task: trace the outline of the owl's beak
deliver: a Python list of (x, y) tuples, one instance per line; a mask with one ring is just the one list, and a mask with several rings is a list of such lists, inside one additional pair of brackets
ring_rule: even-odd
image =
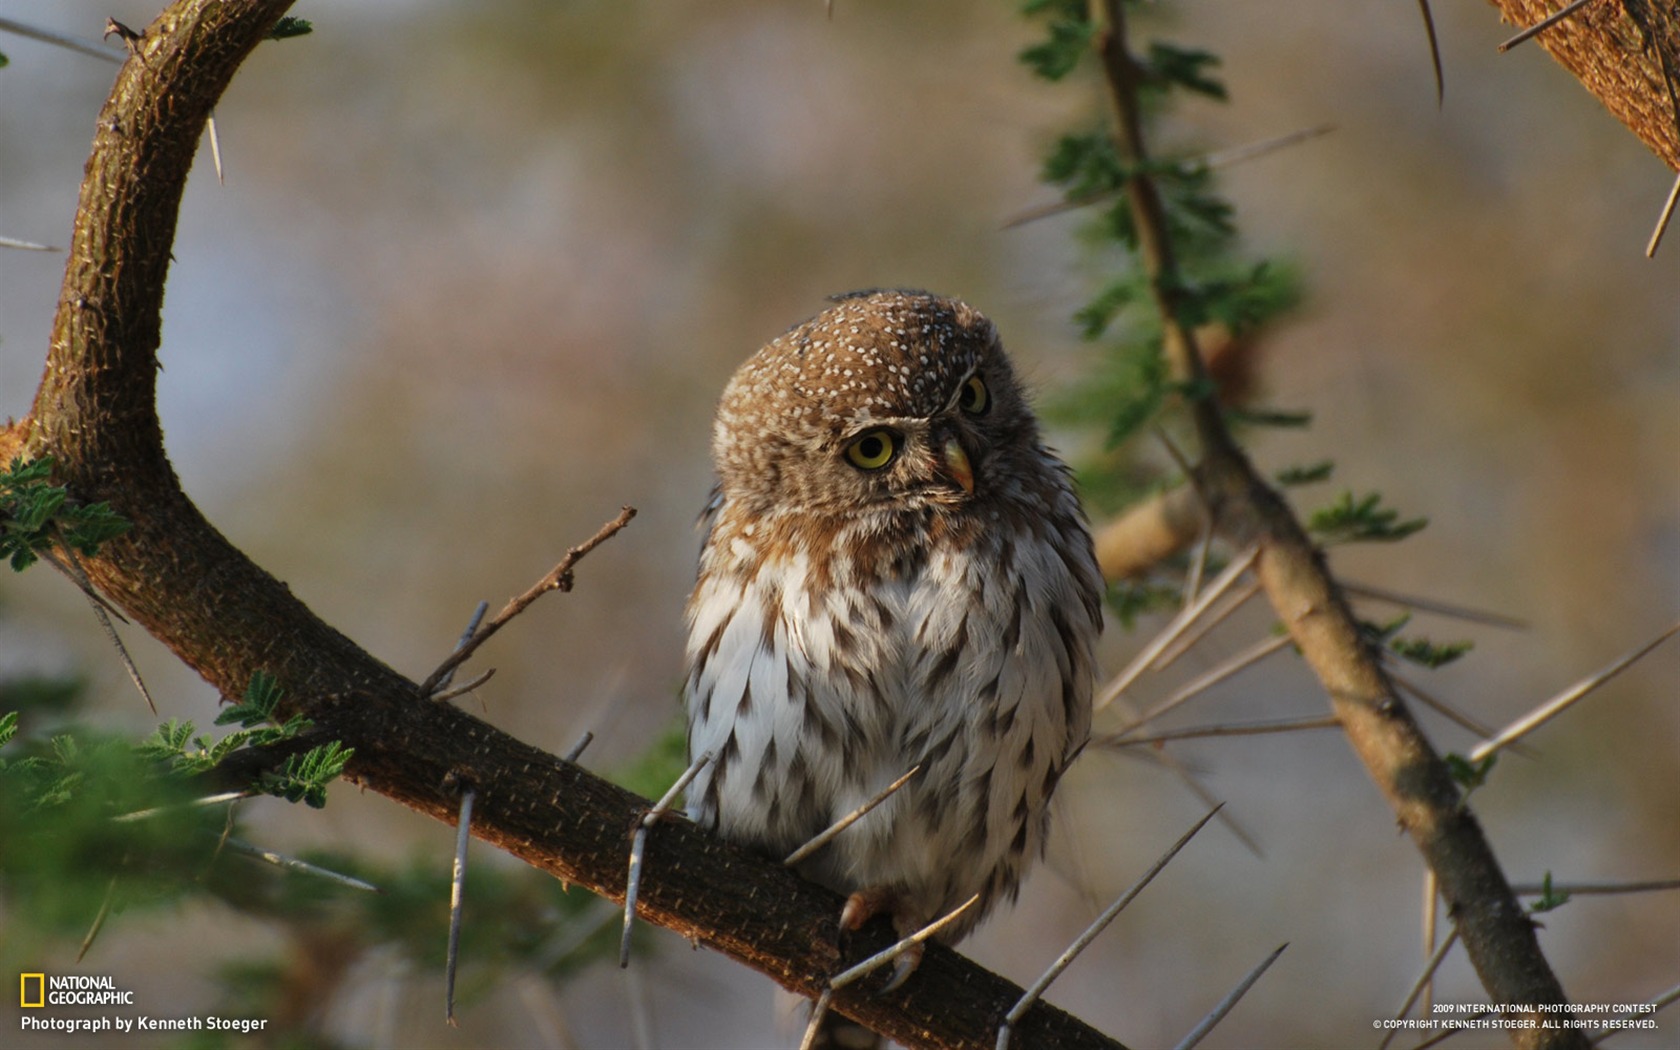
[(955, 436), (950, 436), (944, 442), (941, 449), (943, 465), (948, 476), (959, 484), (966, 494), (972, 495), (974, 488), (974, 480), (973, 471), (968, 457), (961, 444)]

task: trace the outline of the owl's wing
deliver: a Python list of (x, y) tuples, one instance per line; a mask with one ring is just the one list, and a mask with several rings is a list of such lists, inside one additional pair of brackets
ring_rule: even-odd
[(717, 515), (723, 503), (723, 496), (720, 484), (713, 484), (706, 501), (696, 521), (696, 528), (709, 536)]

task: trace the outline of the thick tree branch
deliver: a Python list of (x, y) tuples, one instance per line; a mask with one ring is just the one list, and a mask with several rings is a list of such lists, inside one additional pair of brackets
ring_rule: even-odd
[[(1256, 572), (1276, 612), (1323, 685), (1352, 746), (1436, 877), (1467, 952), (1493, 1002), (1501, 1004), (1566, 1003), (1564, 992), (1539, 947), (1533, 924), (1510, 889), (1488, 842), (1451, 775), (1400, 698), (1315, 546), (1281, 498), (1263, 481), (1229, 433), (1215, 399), (1203, 395), (1190, 405), (1202, 445), (1197, 477), (1221, 533), (1240, 546), (1260, 543)], [(1180, 300), (1187, 286), (1177, 265), (1162, 203), (1148, 169), (1137, 89), (1142, 73), (1127, 47), (1123, 0), (1104, 0), (1106, 23), (1099, 45), (1116, 113), (1120, 156), (1131, 174), (1126, 187), (1142, 257), (1165, 329), (1165, 347), (1175, 376), (1195, 382), (1206, 375), (1195, 332), (1185, 322)], [(1535, 1028), (1513, 1031), (1513, 1041), (1520, 1047), (1586, 1047), (1579, 1031)]]
[[(1672, 82), (1680, 73), (1674, 58), (1680, 55), (1680, 22), (1671, 5), (1647, 0), (1597, 0), (1540, 34), (1535, 40), (1672, 169), (1680, 170), (1680, 116), (1674, 109)], [(1509, 24), (1518, 27), (1532, 26), (1564, 6), (1563, 0), (1490, 0)]]
[[(546, 872), (622, 901), (631, 831), (649, 804), (572, 764), (531, 747), (448, 705), (426, 700), (416, 684), (377, 660), (321, 620), (220, 535), (181, 491), (165, 453), (154, 401), (161, 304), (181, 194), (205, 120), (241, 62), (272, 28), (291, 0), (177, 0), (143, 33), (100, 115), (81, 196), (45, 373), (30, 415), (0, 431), (0, 460), (54, 456), (56, 479), (82, 501), (108, 500), (134, 527), (83, 563), (93, 584), (227, 696), (239, 696), (259, 669), (274, 674), (286, 691), (285, 712), (309, 715), (317, 733), (355, 748), (348, 778), (430, 816), (453, 823), (461, 781), (476, 785), (473, 833)], [(813, 995), (842, 964), (892, 941), (884, 921), (859, 933), (843, 951), (836, 939), (840, 899), (768, 862), (677, 822), (658, 828), (647, 852), (639, 915), (737, 958), (803, 995)], [(986, 1048), (1021, 989), (935, 944), (914, 977), (895, 994), (878, 996), (857, 985), (835, 996), (834, 1007), (906, 1045)], [(1022, 1046), (1115, 1048), (1118, 1044), (1053, 1007), (1039, 1005), (1018, 1026)]]
[(1141, 501), (1095, 531), (1094, 542), (1099, 565), (1105, 579), (1112, 581), (1142, 576), (1196, 541), (1206, 524), (1206, 508), (1201, 495), (1191, 485), (1183, 485)]

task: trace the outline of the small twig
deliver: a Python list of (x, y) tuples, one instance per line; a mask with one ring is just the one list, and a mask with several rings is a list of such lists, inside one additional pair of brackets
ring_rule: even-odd
[[(1492, 728), (1434, 696), (1394, 670), (1392, 666), (1393, 661), (1389, 661), (1388, 671), (1390, 679), (1421, 703), (1481, 738), (1485, 739), (1494, 733)], [(1513, 752), (1531, 758), (1535, 757), (1535, 751), (1517, 742), (1509, 747)]]
[(899, 941), (890, 947), (846, 970), (829, 981), (829, 988), (837, 991), (877, 970), (933, 936), (957, 919), (978, 902), (981, 896), (977, 893), (947, 914)]
[(89, 929), (81, 943), (75, 960), (77, 964), (81, 964), (103, 926), (110, 911), (117, 881), (116, 876), (112, 876), (104, 893), (100, 907)]
[(1271, 953), (1246, 975), (1230, 993), (1189, 1033), (1177, 1045), (1176, 1050), (1192, 1050), (1228, 1013), (1289, 946), (1286, 941)]
[(564, 757), (564, 761), (571, 763), (577, 763), (582, 754), (594, 739), (593, 731), (585, 731), (579, 739), (567, 753)]
[(130, 54), (144, 61), (139, 49), (144, 37), (143, 31), (138, 32), (114, 18), (108, 18), (102, 39), (108, 39), (111, 35), (116, 35)]
[(1203, 162), (1209, 169), (1217, 169), (1236, 165), (1330, 133), (1338, 129), (1334, 123), (1324, 123), (1254, 142), (1233, 147), (1208, 154)]
[(235, 801), (255, 795), (257, 793), (248, 789), (221, 793), (203, 797), (175, 806), (166, 806), (154, 807), (110, 817), (113, 822), (132, 822), (150, 818), (174, 810), (200, 807)]
[(1251, 580), (1234, 590), (1215, 607), (1205, 614), (1193, 629), (1185, 633), (1172, 645), (1163, 650), (1150, 667), (1152, 671), (1161, 672), (1169, 667), (1262, 590), (1258, 580)]
[(444, 688), (440, 686), (440, 691), (433, 693), (430, 698), (434, 702), (445, 702), (471, 692), (487, 682), (496, 672), (496, 668), (491, 668), (460, 686), (453, 688)]
[(218, 835), (215, 847), (203, 868), (204, 873), (208, 873), (209, 869), (220, 857), (231, 840), (234, 826), (237, 801), (228, 805), (224, 814), (222, 829)]
[(64, 547), (67, 556), (63, 561), (50, 548), (37, 551), (41, 559), (71, 580), (89, 600), (125, 625), (130, 623), (126, 616), (112, 603), (97, 591), (72, 549), (65, 540), (62, 533), (55, 524), (54, 529), (57, 542)]
[(138, 668), (116, 630), (106, 610), (106, 602), (95, 590), (69, 546), (65, 544), (67, 559), (62, 563), (48, 552), (41, 552), (44, 559), (71, 577), (89, 600), (93, 613), (117, 652), (126, 672), (147, 703), (152, 715), (158, 715), (158, 709), (139, 672)]
[(5, 32), (57, 46), (116, 64), (121, 64), (123, 59), (99, 43), (18, 22), (8, 18), (0, 18), (0, 32)]
[(783, 861), (783, 865), (789, 867), (796, 865), (824, 846), (907, 784), (923, 767), (919, 763), (872, 798), (838, 820), (826, 829), (789, 854)]
[(503, 626), (544, 594), (553, 590), (570, 591), (573, 583), (572, 570), (579, 560), (625, 527), (636, 514), (636, 508), (625, 506), (617, 517), (603, 525), (593, 536), (579, 545), (569, 549), (559, 563), (530, 589), (512, 600), (464, 645), (460, 646), (434, 670), (420, 686), (422, 696), (431, 696), (444, 676), (463, 663), (486, 641)]
[(678, 795), (713, 758), (713, 752), (707, 751), (694, 760), (677, 780), (644, 816), (636, 829), (631, 850), (624, 902), (623, 925), (620, 948), (620, 968), (627, 968), (629, 964), (630, 945), (647, 838), (650, 830), (663, 817)]
[(346, 887), (367, 892), (384, 893), (379, 887), (360, 879), (316, 865), (300, 859), (262, 848), (232, 837), (224, 837), (224, 842), (227, 847), (240, 854), (258, 859), (287, 870), (320, 877)]
[[(1438, 918), (1439, 880), (1434, 870), (1426, 865), (1424, 871), (1422, 903), (1422, 947), (1425, 960), (1432, 958), (1437, 947), (1436, 943)], [(1422, 1001), (1425, 1014), (1431, 1012), (1433, 995), (1433, 979), (1426, 979), (1422, 989)]]
[(1646, 258), (1653, 258), (1659, 248), (1676, 206), (1677, 201), (1680, 201), (1680, 174), (1677, 174), (1645, 250)]
[(538, 974), (527, 973), (515, 979), (515, 987), (521, 1003), (532, 1022), (535, 1045), (566, 1050), (576, 1050), (579, 1044), (568, 1025), (555, 989), (548, 980)]
[(1177, 774), (1181, 782), (1205, 805), (1212, 807), (1220, 823), (1248, 849), (1257, 857), (1264, 857), (1264, 852), (1255, 836), (1238, 820), (1223, 808), (1225, 803), (1199, 781), (1193, 772), (1176, 756), (1162, 750), (1154, 752), (1161, 762)]
[[(1680, 1000), (1680, 985), (1676, 985), (1649, 1002), (1649, 1015), (1653, 1015), (1657, 1012)], [(1628, 1029), (1611, 1029), (1593, 1039), (1591, 1045), (1597, 1046), (1614, 1036)]]
[(832, 988), (825, 988), (815, 1002), (806, 1028), (800, 1044), (799, 1050), (811, 1050), (815, 1047), (821, 1024), (829, 1009), (834, 992)]
[[(465, 648), (471, 641), (488, 610), (488, 602), (480, 600), (469, 620), (468, 624), (458, 639), (455, 652)], [(441, 690), (447, 688), (453, 680), (456, 668), (452, 668), (439, 678), (436, 684), (436, 689)]]
[(1119, 914), (1222, 808), (1222, 802), (1206, 814), (1174, 843), (1154, 864), (1150, 869), (1103, 912), (1050, 966), (1025, 992), (1009, 1011), (999, 1029), (996, 1044), (997, 1050), (1007, 1050), (1013, 1038), (1013, 1028), (1050, 985), (1106, 928)]
[(0, 236), (0, 247), (22, 250), (52, 252), (62, 251), (63, 249), (31, 242)]
[(1444, 102), (1444, 78), (1440, 48), (1429, 0), (1418, 0), (1418, 5), (1424, 22), (1429, 46), (1436, 89), (1438, 109)]
[(1155, 734), (1132, 736), (1116, 741), (1098, 740), (1093, 742), (1093, 746), (1108, 747), (1128, 747), (1192, 739), (1274, 734), (1323, 729), (1340, 728), (1341, 720), (1332, 715), (1238, 723), (1230, 723), (1163, 731)]
[(1530, 39), (1576, 13), (1594, 0), (1574, 0), (1568, 5), (1537, 23), (1522, 30), (1497, 46), (1498, 53), (1504, 53)]
[(1120, 728), (1093, 741), (1097, 746), (1107, 746), (1120, 743), (1134, 732), (1198, 695), (1230, 678), (1267, 657), (1291, 645), (1293, 640), (1286, 633), (1263, 639), (1218, 665), (1199, 675), (1148, 710)]
[(225, 178), (218, 131), (213, 111), (207, 119), (206, 126), (207, 135), (211, 151), (213, 165), (219, 185), (225, 185)]
[(1625, 655), (1606, 667), (1584, 679), (1505, 728), (1498, 735), (1479, 744), (1471, 751), (1469, 757), (1472, 762), (1478, 762), (1545, 724), (1592, 691), (1608, 681), (1680, 630), (1680, 622), (1676, 622), (1644, 646)]
[[(1156, 424), (1152, 429), (1152, 433), (1179, 470), (1194, 485), (1196, 481), (1195, 465), (1191, 462), (1190, 458), (1178, 445), (1162, 425)], [(1199, 487), (1196, 490), (1199, 496), (1201, 492)]]
[(627, 1009), (631, 1032), (631, 1050), (652, 1050), (655, 1044), (650, 1001), (641, 970), (628, 970), (625, 974), (627, 985)]
[(456, 846), (453, 860), (450, 902), (450, 918), (446, 958), (446, 1023), (453, 1027), (459, 1027), (455, 1014), (455, 989), (463, 911), (466, 865), (471, 826), (472, 811), (476, 793), (471, 786), (463, 786), (461, 790)]
[(1626, 882), (1580, 882), (1574, 883), (1554, 882), (1548, 887), (1540, 883), (1517, 883), (1512, 885), (1513, 892), (1525, 896), (1541, 895), (1549, 891), (1554, 894), (1583, 895), (1614, 895), (1635, 893), (1680, 890), (1680, 879)]
[[(1457, 943), (1458, 935), (1454, 928), (1429, 956), (1422, 971), (1414, 982), (1398, 1010), (1393, 1016), (1394, 1020), (1404, 1019), (1410, 1011), (1425, 987), (1429, 985), (1450, 949)], [(1391, 1027), (1379, 1044), (1378, 1050), (1386, 1050), (1400, 1029)]]
[(1389, 604), (1436, 614), (1479, 624), (1513, 630), (1525, 630), (1530, 626), (1526, 621), (1490, 611), (1409, 595), (1368, 584), (1340, 580), (1340, 585), (1345, 592), (1354, 596), (1385, 602)]
[[(1199, 162), (1209, 169), (1218, 169), (1256, 159), (1296, 144), (1327, 134), (1336, 129), (1336, 125), (1327, 123), (1207, 154)], [(1022, 209), (1005, 220), (1000, 228), (1009, 229), (1111, 200), (1121, 193), (1121, 189), (1108, 189)], [(1192, 159), (1188, 163), (1197, 163)]]
[(540, 973), (547, 971), (569, 957), (599, 932), (619, 917), (619, 909), (604, 899), (595, 898), (590, 901), (595, 913), (591, 915), (579, 915), (562, 925), (553, 941), (533, 957), (530, 969)]
[(1186, 606), (1193, 604), (1199, 592), (1206, 569), (1212, 543), (1215, 533), (1213, 520), (1211, 515), (1203, 520), (1200, 534), (1192, 555), (1190, 570), (1186, 578), (1183, 595), (1182, 604)]
[(1226, 568), (1194, 603), (1183, 609), (1165, 629), (1117, 676), (1104, 689), (1093, 705), (1094, 710), (1101, 710), (1127, 689), (1170, 644), (1195, 622), (1253, 563), (1259, 553), (1259, 546), (1252, 546)]

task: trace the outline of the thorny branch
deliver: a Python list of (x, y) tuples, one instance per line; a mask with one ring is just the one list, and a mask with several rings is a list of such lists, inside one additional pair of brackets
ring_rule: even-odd
[[(186, 174), (211, 110), (242, 62), (289, 7), (291, 0), (175, 0), (136, 39), (99, 116), (79, 203), (45, 371), (29, 415), (0, 429), (0, 462), (54, 456), (56, 481), (89, 502), (104, 500), (132, 523), (129, 531), (83, 562), (90, 583), (228, 697), (241, 695), (256, 671), (270, 672), (286, 690), (281, 715), (307, 714), (317, 732), (355, 749), (347, 778), (442, 822), (456, 822), (462, 777), (476, 785), (471, 833), (556, 877), (621, 902), (631, 833), (648, 810), (648, 802), (446, 704), (428, 701), (416, 683), (380, 662), (324, 622), (216, 531), (182, 491), (164, 450), (155, 399), (162, 297)], [(647, 851), (638, 915), (750, 965), (800, 994), (815, 997), (845, 965), (891, 943), (890, 922), (878, 921), (838, 944), (839, 897), (763, 859), (676, 821), (663, 826)], [(988, 1047), (1019, 988), (935, 943), (911, 981), (891, 994), (878, 994), (867, 980), (834, 994), (833, 1007), (899, 1042), (920, 1047)], [(1016, 1026), (1024, 1043), (1044, 1048), (1117, 1047), (1117, 1043), (1053, 1007), (1040, 1003)], [(564, 587), (571, 562), (611, 533), (605, 530), (558, 565), (548, 587)]]
[(623, 529), (637, 513), (634, 507), (625, 506), (615, 518), (605, 524), (589, 539), (567, 551), (560, 562), (545, 576), (525, 592), (511, 600), (490, 622), (475, 630), (458, 646), (420, 686), (422, 696), (431, 696), (455, 669), (471, 657), (482, 644), (544, 594), (554, 590), (569, 592), (574, 583), (572, 570), (581, 558)]
[[(1680, 115), (1674, 108), (1676, 60), (1680, 55), (1680, 14), (1671, 5), (1646, 0), (1589, 3), (1536, 36), (1535, 40), (1604, 104), (1606, 108), (1672, 169), (1680, 170)], [(1560, 0), (1488, 0), (1510, 25), (1532, 27), (1558, 11)]]
[[(1402, 701), (1319, 553), (1285, 503), (1260, 477), (1229, 433), (1215, 399), (1203, 395), (1189, 405), (1202, 448), (1195, 476), (1221, 533), (1236, 546), (1260, 545), (1255, 569), (1271, 603), (1324, 688), (1352, 746), (1436, 877), (1462, 940), (1491, 1001), (1500, 1004), (1562, 1004), (1568, 999), (1538, 945), (1533, 925), (1512, 892), (1490, 846), (1451, 775)], [(1164, 328), (1166, 353), (1175, 376), (1198, 390), (1206, 373), (1194, 330), (1183, 321), (1183, 282), (1160, 196), (1148, 169), (1138, 92), (1142, 71), (1128, 48), (1123, 0), (1103, 0), (1106, 25), (1098, 41), (1115, 111), (1119, 152), (1131, 175), (1125, 184), (1143, 261)], [(1586, 1047), (1579, 1031), (1538, 1028), (1514, 1031), (1513, 1040), (1520, 1047)]]

